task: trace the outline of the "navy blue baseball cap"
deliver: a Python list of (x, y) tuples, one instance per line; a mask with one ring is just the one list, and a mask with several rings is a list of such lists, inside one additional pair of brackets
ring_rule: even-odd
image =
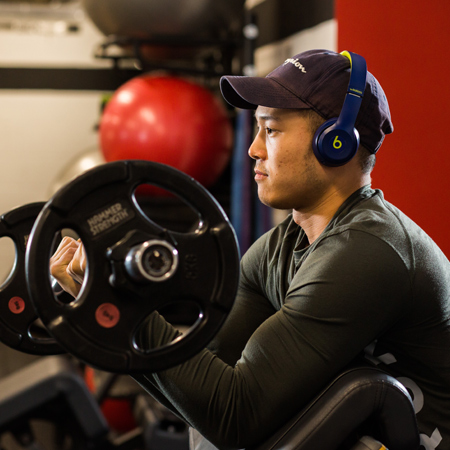
[[(255, 109), (259, 106), (287, 109), (312, 109), (326, 120), (339, 116), (345, 97), (350, 77), (350, 62), (348, 58), (338, 53), (327, 50), (309, 50), (289, 58), (282, 64), (265, 77), (233, 76), (223, 76), (220, 81), (220, 88), (223, 96), (228, 103), (235, 107), (242, 109)], [(368, 71), (364, 94), (355, 125), (360, 135), (360, 141), (363, 146), (372, 153), (376, 153), (384, 140), (385, 135), (394, 132), (387, 98), (380, 84), (372, 74)]]

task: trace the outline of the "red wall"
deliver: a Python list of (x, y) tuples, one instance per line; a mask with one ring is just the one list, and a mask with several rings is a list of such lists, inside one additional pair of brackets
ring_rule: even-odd
[(450, 2), (446, 0), (381, 0), (371, 1), (349, 0), (336, 0), (335, 13), (338, 25), (338, 49), (354, 51), (364, 56), (370, 70), (382, 84), (388, 98), (395, 130), (392, 135), (387, 136), (380, 150), (376, 167), (373, 174), (373, 187), (382, 188), (386, 199), (401, 209), (422, 227), (438, 244), (450, 258), (450, 202), (449, 198), (450, 172)]

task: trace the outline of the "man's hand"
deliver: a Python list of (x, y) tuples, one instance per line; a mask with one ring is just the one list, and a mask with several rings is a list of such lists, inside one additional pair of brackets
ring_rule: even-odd
[(77, 296), (81, 288), (86, 268), (86, 259), (84, 247), (80, 240), (77, 241), (69, 237), (64, 237), (54, 254), (50, 259), (50, 272), (63, 289), (74, 297)]

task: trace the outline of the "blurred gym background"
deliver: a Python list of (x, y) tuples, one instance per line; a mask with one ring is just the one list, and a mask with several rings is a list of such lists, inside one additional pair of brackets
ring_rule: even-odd
[[(291, 55), (313, 48), (345, 49), (362, 54), (384, 88), (390, 102), (395, 130), (382, 147), (374, 174), (373, 186), (382, 188), (387, 198), (422, 226), (450, 257), (450, 238), (447, 230), (450, 219), (447, 180), (450, 164), (447, 148), (447, 111), (450, 98), (448, 75), (450, 68), (449, 46), (450, 4), (443, 0), (361, 2), (355, 0), (0, 0), (0, 214), (27, 203), (47, 200), (63, 185), (83, 171), (109, 160), (142, 157), (150, 159), (164, 158), (181, 170), (201, 170), (192, 175), (207, 186), (227, 211), (237, 231), (242, 251), (259, 235), (287, 214), (262, 208), (255, 199), (246, 148), (252, 136), (252, 116), (244, 112), (233, 110), (221, 100), (217, 82), (222, 74), (265, 75)], [(104, 120), (112, 101), (119, 103), (117, 92), (124, 92), (122, 99), (133, 91), (141, 120), (133, 138), (124, 121), (117, 129), (120, 111), (109, 110), (109, 122)], [(0, 377), (9, 374), (38, 357), (26, 355), (1, 346)], [(219, 117), (220, 125), (203, 124), (184, 151), (181, 147), (191, 126), (185, 119), (196, 111)], [(0, 238), (0, 273), (3, 280), (13, 264), (13, 248)], [(152, 142), (156, 129), (166, 119), (167, 139)], [(169, 103), (172, 109), (161, 112), (163, 119), (141, 117)], [(140, 76), (150, 77), (149, 86), (129, 87)], [(169, 201), (150, 192), (148, 201), (167, 206)], [(178, 126), (167, 117), (189, 107), (194, 107), (178, 119)], [(145, 105), (146, 98), (154, 98), (156, 91), (159, 96), (154, 107)], [(182, 79), (182, 86), (164, 84), (165, 79)], [(162, 142), (171, 144), (158, 155)], [(112, 142), (121, 142), (120, 150), (110, 146)], [(203, 167), (199, 161), (215, 156)], [(182, 155), (192, 156), (189, 167)], [(176, 102), (186, 97), (184, 105)]]

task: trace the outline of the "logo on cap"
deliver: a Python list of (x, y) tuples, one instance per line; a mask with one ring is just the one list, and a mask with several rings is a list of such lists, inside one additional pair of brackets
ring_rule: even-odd
[(292, 64), (304, 73), (306, 73), (306, 71), (304, 67), (298, 60), (298, 58), (294, 59), (293, 58), (290, 58), (286, 59), (283, 65), (285, 65), (289, 63)]

